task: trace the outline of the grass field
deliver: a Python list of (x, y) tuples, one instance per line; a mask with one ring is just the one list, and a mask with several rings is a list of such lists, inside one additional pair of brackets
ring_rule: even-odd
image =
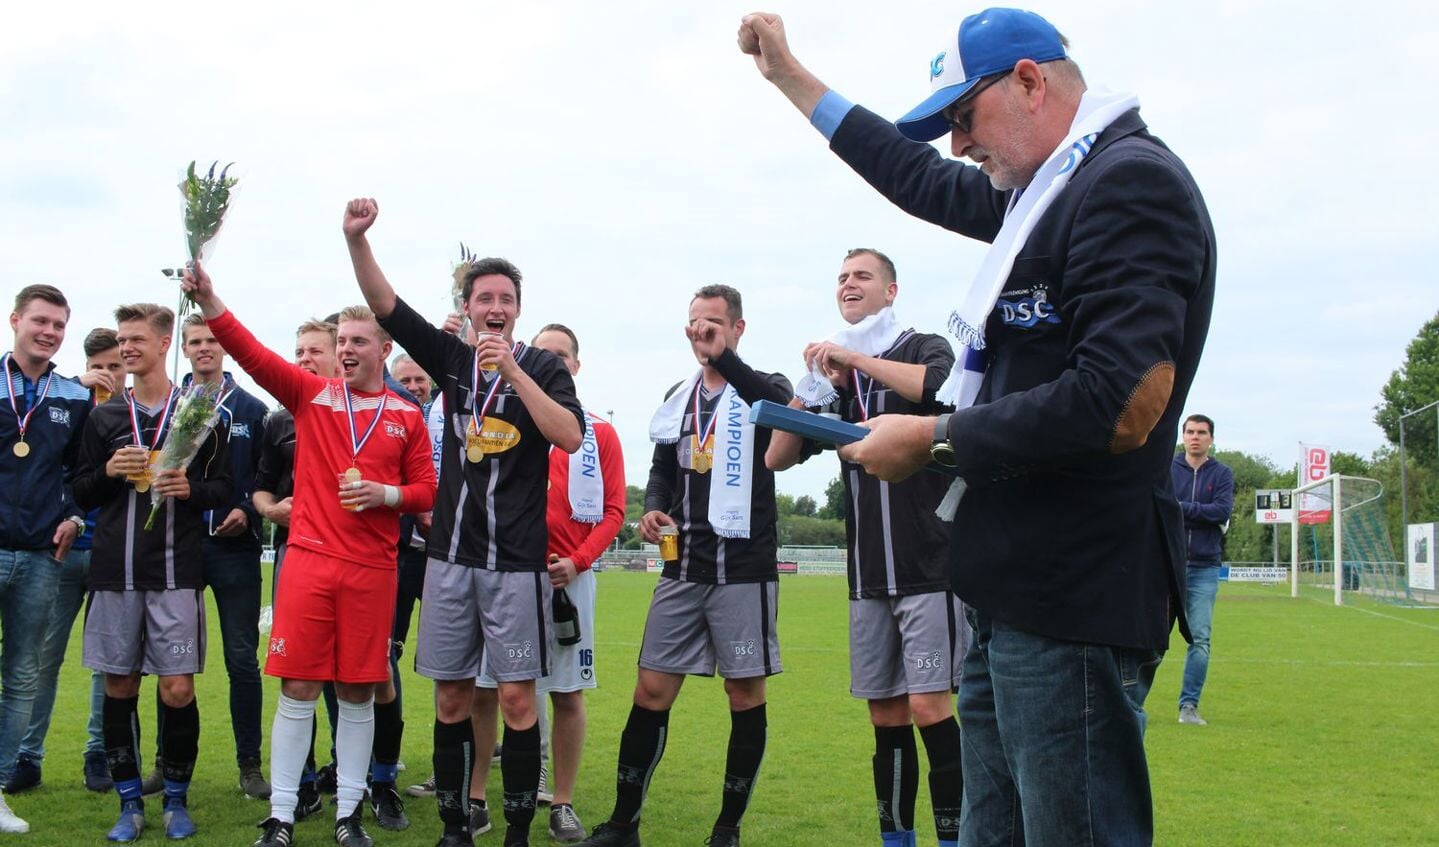
[[(1360, 600), (1339, 610), (1317, 596), (1291, 600), (1285, 588), (1225, 584), (1216, 610), (1214, 652), (1202, 709), (1210, 727), (1177, 726), (1175, 707), (1184, 650), (1178, 637), (1153, 686), (1148, 744), (1159, 843), (1166, 845), (1439, 845), (1439, 611), (1401, 609)], [(876, 843), (869, 759), (873, 744), (864, 706), (849, 698), (844, 580), (830, 577), (786, 577), (782, 584), (779, 626), (785, 672), (770, 682), (770, 742), (760, 781), (743, 830), (746, 845), (859, 845)], [(702, 844), (717, 811), (728, 720), (718, 680), (691, 679), (675, 708), (667, 752), (650, 792), (643, 833), (646, 847)], [(633, 669), (653, 576), (610, 572), (600, 576), (597, 662), (602, 687), (590, 696), (590, 733), (575, 806), (588, 827), (602, 820), (611, 807), (618, 736), (629, 707)], [(11, 838), (29, 845), (100, 844), (117, 811), (115, 796), (84, 792), (79, 779), (89, 675), (80, 666), (78, 630), (65, 668), (45, 765), (45, 786), (11, 799), (11, 805), (33, 825), (31, 835)], [(268, 807), (238, 794), (220, 646), (212, 613), (208, 672), (198, 679), (204, 733), (190, 807), (201, 831), (194, 845), (249, 845)], [(428, 684), (408, 671), (405, 682), (407, 720), (402, 785), (429, 775), (431, 709)], [(431, 800), (409, 802), (412, 829), (399, 834), (367, 827), (380, 845), (432, 845), (440, 831)], [(298, 845), (333, 844), (327, 816), (298, 825)], [(153, 750), (152, 682), (141, 697), (145, 755)], [(918, 816), (921, 844), (934, 842), (923, 789)], [(158, 803), (152, 802), (144, 842), (161, 843)], [(532, 844), (548, 844), (543, 811), (537, 818)], [(278, 687), (267, 678), (265, 734)], [(477, 841), (499, 847), (500, 827)], [(492, 771), (491, 796), (498, 796), (498, 771)]]

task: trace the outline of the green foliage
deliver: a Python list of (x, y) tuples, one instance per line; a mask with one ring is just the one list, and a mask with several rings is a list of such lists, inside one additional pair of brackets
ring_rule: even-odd
[(825, 505), (819, 509), (817, 516), (821, 518), (843, 520), (845, 513), (845, 491), (842, 479), (837, 475), (827, 486), (825, 490)]
[(817, 505), (814, 499), (808, 495), (802, 495), (794, 500), (794, 513), (796, 516), (811, 517), (816, 517)]
[[(1384, 431), (1390, 443), (1397, 446), (1400, 439), (1400, 418), (1405, 413), (1413, 411), (1439, 400), (1439, 314), (1423, 326), (1407, 348), (1405, 362), (1392, 375), (1381, 391), (1381, 401), (1376, 407), (1375, 421)], [(1439, 464), (1439, 434), (1429, 421), (1420, 421), (1425, 415), (1418, 415), (1406, 420), (1405, 448), (1422, 465), (1432, 468)], [(1428, 437), (1413, 438), (1418, 432)]]
[(779, 538), (781, 545), (813, 546), (818, 545), (844, 547), (846, 541), (843, 521), (828, 520), (810, 516), (792, 515), (779, 521)]

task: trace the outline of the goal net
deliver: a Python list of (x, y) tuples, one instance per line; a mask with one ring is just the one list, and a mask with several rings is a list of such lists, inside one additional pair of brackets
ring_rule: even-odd
[(1382, 484), (1374, 479), (1336, 474), (1294, 490), (1294, 508), (1291, 538), (1291, 585), (1293, 597), (1302, 593), (1333, 598), (1335, 605), (1343, 605), (1345, 592), (1357, 592), (1385, 602), (1411, 603), (1405, 565), (1398, 555), (1386, 525)]

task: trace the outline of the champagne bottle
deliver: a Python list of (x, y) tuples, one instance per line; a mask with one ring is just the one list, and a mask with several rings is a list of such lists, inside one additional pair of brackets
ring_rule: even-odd
[[(557, 642), (562, 646), (571, 646), (579, 643), (581, 639), (581, 633), (579, 617), (577, 609), (563, 588), (556, 588), (553, 594), (552, 603), (552, 618), (555, 629)], [(557, 561), (558, 557), (551, 555), (551, 562)]]

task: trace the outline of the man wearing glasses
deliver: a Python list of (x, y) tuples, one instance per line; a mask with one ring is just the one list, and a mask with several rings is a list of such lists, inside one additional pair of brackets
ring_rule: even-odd
[[(1182, 600), (1185, 560), (1182, 518), (1166, 477), (1180, 416), (1207, 335), (1215, 277), (1215, 237), (1202, 197), (1183, 163), (1145, 128), (1134, 96), (1089, 89), (1056, 28), (1032, 12), (992, 8), (966, 18), (927, 64), (933, 90), (921, 104), (893, 124), (833, 93), (793, 57), (779, 16), (757, 12), (742, 19), (738, 46), (829, 140), (830, 148), (903, 211), (992, 246), (977, 272), (960, 272), (949, 323), (962, 348), (938, 398), (957, 407), (952, 415), (884, 415), (867, 422), (871, 435), (839, 453), (881, 479), (899, 481), (933, 460), (954, 466), (961, 478), (945, 502), (954, 509), (949, 576), (975, 627), (975, 646), (966, 656), (959, 702), (965, 794), (960, 844), (1025, 843), (1036, 845), (1149, 843), (1153, 836), (1152, 804), (1143, 745), (1143, 701)], [(951, 152), (979, 167), (948, 160), (927, 143), (948, 133)]]

